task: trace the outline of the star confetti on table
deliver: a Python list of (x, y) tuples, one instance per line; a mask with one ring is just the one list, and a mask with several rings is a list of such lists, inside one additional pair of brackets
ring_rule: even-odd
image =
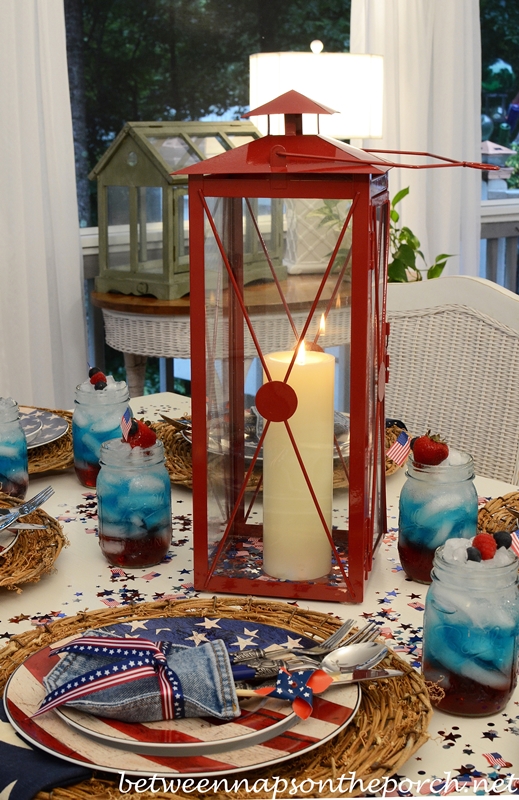
[(500, 738), (497, 732), (495, 731), (484, 731), (482, 737), (483, 738), (490, 739), (488, 740), (492, 741), (496, 738)]
[(457, 734), (452, 732), (446, 735), (444, 731), (439, 731), (439, 734), (443, 736), (444, 741), (449, 741), (453, 743), (455, 743), (457, 739), (461, 738), (461, 734)]

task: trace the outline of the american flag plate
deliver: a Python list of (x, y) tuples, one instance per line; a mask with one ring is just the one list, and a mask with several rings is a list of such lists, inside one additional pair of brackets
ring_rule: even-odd
[[(60, 711), (52, 710), (33, 719), (32, 715), (38, 708), (45, 694), (43, 679), (60, 658), (47, 647), (30, 656), (10, 677), (4, 695), (4, 703), (8, 719), (19, 734), (33, 745), (67, 761), (111, 773), (125, 772), (144, 777), (166, 776), (192, 777), (240, 772), (280, 763), (318, 747), (339, 733), (353, 718), (360, 704), (361, 692), (358, 684), (332, 687), (314, 698), (312, 715), (304, 721), (296, 717), (287, 702), (269, 698), (246, 698), (241, 704), (241, 716), (229, 723), (206, 717), (136, 724), (95, 717), (62, 706)], [(104, 629), (107, 633), (130, 638), (143, 638), (193, 646), (218, 638), (222, 639), (231, 653), (247, 647), (311, 646), (315, 641), (286, 629), (238, 619), (179, 617), (136, 621), (115, 624)]]

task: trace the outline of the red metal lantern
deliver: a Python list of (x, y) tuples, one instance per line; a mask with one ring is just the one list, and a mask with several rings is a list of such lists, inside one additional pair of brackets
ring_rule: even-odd
[[(189, 176), (189, 222), (190, 234), (194, 544), (194, 579), (197, 590), (360, 603), (376, 546), (386, 528), (384, 391), (387, 371), (385, 306), (389, 202), (387, 186), (388, 162), (349, 145), (315, 135), (302, 135), (302, 113), (331, 113), (325, 108), (292, 91), (250, 114), (285, 113), (285, 135), (265, 137), (180, 171)], [(257, 237), (273, 279), (249, 285), (244, 283), (243, 256), (250, 237)], [(270, 251), (285, 238), (288, 279), (280, 281), (271, 263)], [(282, 214), (271, 214), (273, 206), (282, 207)], [(269, 221), (284, 219), (278, 229)]]

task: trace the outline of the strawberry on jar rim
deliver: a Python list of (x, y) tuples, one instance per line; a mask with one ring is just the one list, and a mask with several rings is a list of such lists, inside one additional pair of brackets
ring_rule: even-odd
[(449, 448), (445, 441), (437, 434), (431, 434), (430, 430), (424, 435), (416, 438), (412, 441), (411, 445), (413, 453), (414, 461), (421, 464), (435, 466), (440, 464), (447, 459), (449, 452)]
[(153, 446), (157, 440), (157, 437), (154, 431), (147, 425), (143, 421), (132, 418), (132, 423), (129, 431), (126, 440), (131, 446), (133, 448), (138, 446), (145, 449)]

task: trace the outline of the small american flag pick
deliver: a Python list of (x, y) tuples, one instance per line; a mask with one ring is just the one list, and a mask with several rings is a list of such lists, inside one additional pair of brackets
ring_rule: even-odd
[(488, 761), (490, 766), (494, 766), (509, 767), (513, 765), (509, 762), (505, 761), (499, 753), (495, 752), (493, 753), (484, 753), (483, 755)]
[(512, 551), (519, 557), (519, 531), (515, 531), (511, 533), (512, 540), (511, 545), (511, 547)]
[(407, 458), (410, 450), (410, 437), (404, 430), (399, 435), (396, 440), (386, 453), (386, 456), (400, 466), (403, 465)]
[(123, 415), (121, 422), (121, 427), (124, 439), (127, 440), (129, 431), (131, 427), (132, 421), (131, 409), (128, 406)]

